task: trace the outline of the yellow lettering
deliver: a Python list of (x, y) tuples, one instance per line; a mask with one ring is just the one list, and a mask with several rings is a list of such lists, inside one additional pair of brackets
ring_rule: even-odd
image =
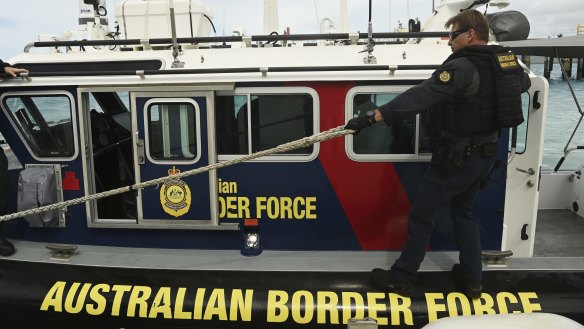
[[(75, 298), (76, 294), (77, 294), (77, 290), (82, 283), (74, 282), (68, 292), (65, 301), (65, 312), (69, 313), (74, 314), (81, 312), (85, 303), (85, 299), (89, 290), (91, 287), (91, 283), (85, 283), (81, 289), (77, 298)], [(78, 302), (74, 305), (75, 300)]]
[(245, 197), (239, 197), (238, 200), (238, 214), (239, 218), (251, 218), (249, 207), (250, 203), (249, 199)]
[(279, 216), (279, 202), (278, 198), (274, 197), (269, 197), (268, 200), (268, 204), (267, 213), (269, 218), (272, 219), (277, 219)]
[(180, 288), (178, 289), (176, 298), (175, 302), (174, 313), (174, 318), (177, 319), (191, 319), (192, 317), (192, 313), (183, 311), (184, 301), (186, 292), (186, 288)]
[[(256, 218), (260, 219), (265, 213), (269, 219), (316, 219), (316, 197), (297, 197), (293, 198), (289, 197), (256, 197)], [(250, 202), (246, 201), (240, 200), (241, 204), (238, 206), (241, 208), (245, 208), (245, 214), (249, 213), (247, 208)]]
[(204, 304), (204, 297), (206, 292), (206, 288), (198, 288), (197, 291), (195, 299), (193, 316), (195, 320), (201, 320), (202, 318), (202, 311)]
[(304, 201), (302, 198), (298, 197), (299, 198), (295, 198), (293, 202), (294, 208), (294, 218), (299, 219), (303, 219), (305, 216), (304, 205)]
[(317, 292), (317, 323), (322, 324), (326, 324), (326, 314), (328, 311), (330, 318), (330, 324), (339, 324), (339, 316), (337, 308), (338, 303), (339, 299), (336, 293), (329, 291), (325, 291), (321, 292)]
[[(468, 298), (464, 294), (454, 292), (456, 293), (449, 293), (447, 296), (447, 303), (449, 315), (451, 317), (456, 317), (459, 315), (467, 316), (468, 315), (472, 315), (472, 312)], [(459, 312), (457, 304), (457, 299), (460, 304), (462, 309), (462, 313)]]
[(119, 316), (120, 314), (120, 307), (123, 297), (124, 294), (132, 289), (132, 287), (127, 285), (114, 285), (111, 290), (115, 292), (114, 300), (112, 304), (112, 316)]
[(523, 306), (524, 313), (530, 313), (538, 311), (541, 311), (541, 305), (538, 303), (532, 303), (530, 299), (537, 299), (538, 297), (536, 293), (532, 292), (522, 292), (518, 293), (520, 299)]
[(218, 197), (219, 205), (219, 218), (225, 218), (226, 214), (226, 206), (224, 197), (220, 196)]
[(289, 197), (282, 197), (281, 200), (281, 218), (293, 219), (292, 208), (292, 199)]
[(499, 61), (515, 61), (515, 55), (513, 54), (509, 54), (511, 55), (502, 55), (498, 56)]
[(403, 315), (404, 323), (407, 325), (413, 325), (413, 316), (412, 312), (410, 308), (411, 304), (411, 299), (407, 297), (403, 297), (397, 294), (391, 293), (389, 295), (389, 299), (391, 307), (391, 326), (400, 326), (400, 313), (404, 314)]
[(268, 292), (267, 309), (267, 322), (284, 322), (287, 320), (289, 313), (288, 306), (287, 308), (286, 304), (288, 300), (288, 296), (287, 292), (279, 290), (271, 290)]
[(237, 211), (236, 213), (237, 207), (237, 197), (231, 197), (226, 197), (226, 218), (234, 219), (237, 218)]
[(426, 293), (425, 295), (427, 304), (428, 314), (428, 318), (429, 322), (437, 321), (438, 317), (438, 312), (445, 312), (447, 307), (443, 304), (438, 304), (438, 300), (444, 300), (444, 295), (441, 293)]
[(256, 216), (258, 219), (262, 218), (262, 211), (268, 210), (267, 209), (266, 201), (268, 199), (265, 197), (256, 197)]
[(130, 317), (136, 317), (136, 308), (139, 307), (139, 312), (138, 317), (142, 318), (146, 318), (148, 314), (147, 315), (148, 309), (148, 304), (147, 299), (151, 296), (152, 290), (149, 286), (133, 286), (129, 299), (128, 303), (127, 316)]
[(165, 319), (172, 319), (171, 300), (171, 291), (170, 287), (161, 287), (158, 291), (153, 301), (148, 318), (157, 318), (159, 313), (162, 313)]
[(237, 311), (240, 310), (239, 314), (242, 321), (251, 321), (252, 308), (253, 294), (253, 290), (249, 290), (249, 289), (245, 291), (245, 299), (243, 296), (243, 292), (239, 289), (235, 289), (232, 293), (231, 299), (230, 314), (230, 321), (237, 321), (238, 319)]
[(385, 299), (385, 293), (367, 293), (367, 298), (369, 317), (377, 320), (378, 324), (383, 325), (388, 325), (388, 319), (383, 317), (378, 317), (378, 311), (386, 311), (386, 306), (382, 303), (378, 303), (378, 299)]
[(226, 197), (218, 196), (219, 204), (219, 218), (231, 218), (229, 219), (237, 218), (251, 218), (249, 208), (250, 200), (246, 197), (242, 197), (230, 196)]
[[(301, 324), (305, 324), (309, 323), (312, 319), (314, 315), (314, 299), (311, 293), (307, 291), (298, 291), (293, 294), (291, 304), (291, 311), (293, 320), (297, 323)], [(304, 307), (302, 307), (302, 300), (304, 300)], [(302, 315), (302, 311), (304, 308), (304, 315)]]
[[(499, 312), (501, 314), (508, 314), (507, 301), (510, 303), (517, 304), (518, 302), (517, 298), (513, 294), (506, 292), (501, 292), (497, 294), (496, 298), (498, 306)], [(519, 311), (513, 311), (513, 313), (522, 313)]]
[(221, 193), (229, 193), (236, 194), (237, 192), (237, 183), (235, 182), (224, 182), (220, 179), (219, 178), (218, 185), (218, 192)]
[(316, 219), (316, 197), (307, 197), (306, 200), (306, 219)]
[[(489, 294), (483, 293), (480, 298), (472, 300), (474, 308), (475, 314), (475, 315), (492, 314), (496, 314), (495, 310), (494, 309), (494, 300)], [(481, 302), (484, 301), (484, 303)]]
[[(360, 319), (365, 318), (365, 307), (364, 300), (361, 294), (354, 292), (342, 292), (342, 303), (344, 307), (342, 311), (343, 316), (342, 320), (342, 324), (347, 324), (350, 318), (356, 318)], [(355, 311), (355, 316), (352, 315), (352, 309), (356, 310)], [(354, 308), (350, 307), (354, 304)]]
[(88, 314), (96, 316), (103, 314), (107, 305), (107, 301), (105, 297), (101, 295), (101, 291), (105, 292), (109, 292), (110, 288), (108, 284), (96, 284), (91, 290), (89, 295), (91, 300), (95, 302), (96, 306), (89, 304), (86, 308)]
[(47, 311), (52, 306), (55, 312), (62, 312), (62, 300), (64, 292), (66, 286), (66, 282), (61, 281), (57, 281), (51, 288), (47, 293), (44, 298), (40, 308), (41, 311)]
[(224, 321), (227, 320), (226, 304), (225, 299), (224, 289), (213, 289), (209, 298), (203, 319), (206, 320), (212, 320), (213, 316), (217, 315), (219, 319)]

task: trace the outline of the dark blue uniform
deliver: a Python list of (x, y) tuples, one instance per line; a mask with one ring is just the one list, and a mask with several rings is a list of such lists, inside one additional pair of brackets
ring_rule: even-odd
[[(407, 282), (414, 278), (424, 257), (433, 230), (435, 214), (450, 206), (457, 241), (460, 252), (460, 269), (465, 280), (480, 283), (482, 276), (482, 264), (480, 238), (478, 228), (472, 212), (476, 193), (482, 180), (490, 173), (495, 161), (498, 130), (493, 123), (492, 126), (477, 127), (476, 134), (469, 133), (459, 134), (454, 131), (438, 130), (441, 137), (441, 143), (463, 146), (458, 161), (449, 168), (440, 165), (439, 153), (434, 152), (432, 162), (424, 176), (408, 219), (408, 238), (399, 258), (391, 268), (391, 274), (395, 280)], [(450, 107), (464, 110), (467, 103), (487, 102), (491, 99), (489, 107), (493, 108), (495, 93), (482, 90), (485, 78), (491, 82), (490, 86), (494, 86), (493, 72), (483, 71), (487, 77), (482, 77), (478, 68), (469, 58), (457, 57), (446, 62), (434, 72), (431, 78), (406, 91), (390, 102), (379, 108), (386, 124), (391, 125), (405, 117), (424, 112), (437, 105), (442, 112), (451, 104), (459, 104)], [(529, 89), (529, 78), (524, 73), (522, 91)], [(474, 118), (468, 122), (495, 120), (494, 113), (488, 118)], [(484, 152), (483, 146), (492, 145), (490, 152)], [(467, 111), (474, 111), (471, 105)]]

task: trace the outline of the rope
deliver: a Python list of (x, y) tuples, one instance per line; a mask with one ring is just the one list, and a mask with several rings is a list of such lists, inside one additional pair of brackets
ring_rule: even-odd
[(93, 200), (99, 199), (116, 195), (175, 180), (185, 177), (199, 174), (205, 172), (222, 168), (254, 159), (272, 154), (284, 152), (300, 148), (307, 147), (319, 142), (338, 137), (354, 133), (355, 130), (345, 129), (343, 125), (323, 132), (294, 141), (282, 144), (271, 149), (261, 151), (243, 156), (239, 158), (213, 164), (199, 168), (182, 172), (178, 174), (167, 176), (128, 186), (118, 188), (62, 202), (22, 211), (2, 216), (0, 216), (0, 222), (6, 221), (17, 218), (41, 213), (82, 203)]

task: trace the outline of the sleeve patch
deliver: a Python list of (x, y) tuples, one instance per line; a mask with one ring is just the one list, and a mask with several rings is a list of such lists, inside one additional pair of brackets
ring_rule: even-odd
[(438, 84), (452, 84), (453, 80), (453, 71), (449, 70), (443, 70), (439, 72), (437, 72), (436, 79), (437, 77), (436, 82)]
[(515, 54), (511, 53), (507, 53), (505, 54), (497, 54), (497, 62), (502, 71), (506, 71), (519, 68), (520, 67), (518, 62), (517, 61)]

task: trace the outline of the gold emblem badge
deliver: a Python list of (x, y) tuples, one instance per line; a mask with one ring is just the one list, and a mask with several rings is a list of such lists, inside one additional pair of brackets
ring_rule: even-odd
[[(163, 185), (160, 191), (160, 202), (165, 212), (175, 217), (182, 216), (188, 212), (191, 204), (191, 193), (187, 184), (183, 181), (179, 179), (173, 179), (163, 184)], [(169, 177), (177, 174), (181, 172), (173, 166), (173, 168), (168, 170)]]
[(440, 73), (439, 78), (441, 82), (446, 83), (450, 81), (451, 77), (450, 73), (448, 71), (444, 71)]

